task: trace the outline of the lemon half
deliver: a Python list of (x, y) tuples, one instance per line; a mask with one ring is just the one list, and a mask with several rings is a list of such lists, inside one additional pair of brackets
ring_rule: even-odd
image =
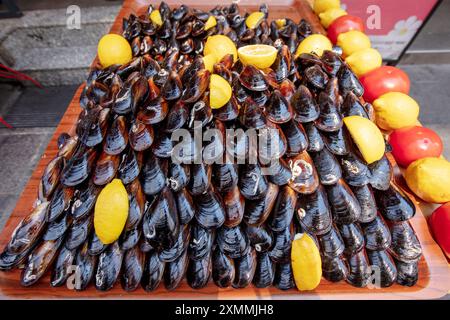
[(209, 84), (210, 92), (210, 97), (209, 95), (210, 102), (210, 106), (212, 109), (216, 109), (220, 108), (226, 104), (231, 98), (232, 93), (232, 89), (229, 83), (225, 79), (218, 75), (212, 74), (210, 78), (210, 86)]
[(270, 67), (274, 62), (277, 56), (277, 50), (275, 47), (268, 45), (257, 44), (255, 45), (250, 45), (244, 46), (238, 49), (238, 55), (241, 62), (245, 65), (252, 65), (260, 69), (264, 69)]

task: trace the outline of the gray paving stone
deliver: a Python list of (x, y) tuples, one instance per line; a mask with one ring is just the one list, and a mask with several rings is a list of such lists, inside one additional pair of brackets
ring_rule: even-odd
[(0, 209), (1, 207), (0, 216), (0, 232), (2, 231), (13, 210), (20, 195), (21, 194), (12, 194), (8, 195), (0, 195)]

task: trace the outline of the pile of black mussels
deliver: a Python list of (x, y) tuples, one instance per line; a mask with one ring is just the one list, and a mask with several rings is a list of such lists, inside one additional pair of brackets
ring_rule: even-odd
[[(372, 273), (380, 275), (379, 284), (384, 288), (396, 283), (409, 286), (417, 282), (421, 246), (408, 220), (415, 214), (415, 207), (406, 195), (393, 184), (392, 169), (387, 157), (369, 165), (363, 160), (342, 122), (343, 116), (358, 115), (374, 120), (370, 104), (360, 102), (363, 90), (357, 78), (336, 51), (325, 51), (321, 58), (311, 54), (293, 55), (299, 42), (312, 33), (311, 26), (304, 20), (296, 22), (286, 18), (284, 26), (268, 21), (269, 11), (265, 4), (260, 7), (266, 18), (254, 29), (248, 29), (237, 5), (216, 8), (208, 12), (182, 6), (172, 10), (164, 1), (158, 6), (164, 23), (160, 28), (151, 23), (147, 14), (139, 16), (132, 15), (123, 21), (123, 35), (131, 43), (134, 59), (126, 65), (94, 68), (90, 73), (80, 101), (81, 110), (74, 135), (62, 134), (58, 140), (59, 153), (50, 162), (43, 173), (36, 207), (18, 226), (0, 256), (0, 270), (22, 268), (21, 285), (31, 286), (50, 270), (52, 286), (64, 286), (74, 265), (80, 278), (74, 289), (83, 290), (93, 283), (98, 290), (109, 290), (120, 278), (123, 289), (133, 291), (140, 285), (150, 292), (163, 283), (168, 290), (176, 289), (184, 278), (193, 289), (205, 287), (211, 279), (219, 287), (244, 288), (253, 283), (256, 287), (274, 286), (282, 290), (294, 288), (290, 259), (290, 248), (295, 232), (307, 232), (316, 239), (322, 256), (323, 276), (330, 281), (345, 281), (356, 287), (364, 287), (373, 281)], [(263, 165), (242, 163), (180, 164), (172, 160), (173, 142), (170, 134), (181, 128), (193, 132), (195, 123), (200, 124), (202, 130), (235, 128), (254, 129), (275, 128), (277, 133), (271, 136), (280, 147), (278, 170), (271, 175), (261, 175)], [(275, 46), (278, 50), (277, 59), (270, 69), (262, 70), (233, 61), (232, 56), (226, 56), (214, 66), (214, 72), (228, 80), (233, 90), (233, 97), (223, 108), (212, 110), (207, 103), (210, 72), (206, 70), (201, 56), (206, 38), (214, 34), (225, 34), (239, 46), (261, 43)], [(114, 178), (121, 179), (129, 194), (129, 216), (121, 238), (111, 245), (103, 245), (96, 236), (93, 227), (93, 208), (100, 190)], [(205, 23), (211, 14), (215, 16), (218, 25), (205, 31)], [(237, 142), (247, 153), (251, 153), (241, 140)], [(148, 13), (155, 9), (150, 4)]]

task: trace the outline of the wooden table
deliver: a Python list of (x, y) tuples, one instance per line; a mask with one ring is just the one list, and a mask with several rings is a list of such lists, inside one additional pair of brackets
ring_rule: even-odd
[[(423, 256), (419, 264), (419, 281), (414, 287), (404, 287), (396, 284), (389, 288), (376, 289), (360, 288), (353, 287), (344, 282), (334, 283), (329, 282), (324, 279), (316, 290), (301, 293), (294, 289), (285, 292), (274, 288), (258, 289), (252, 286), (242, 289), (221, 289), (212, 284), (201, 290), (192, 290), (185, 281), (176, 291), (169, 292), (162, 287), (152, 293), (147, 293), (141, 288), (131, 293), (124, 292), (120, 285), (116, 284), (114, 288), (107, 292), (99, 292), (92, 286), (81, 292), (76, 292), (63, 287), (59, 288), (52, 288), (49, 284), (49, 275), (45, 276), (39, 283), (29, 288), (21, 287), (19, 283), (20, 271), (0, 272), (0, 298), (7, 299), (15, 298), (32, 299), (64, 298), (73, 299), (81, 298), (126, 299), (372, 299), (399, 299), (422, 298), (438, 298), (444, 296), (450, 288), (450, 269), (442, 252), (430, 235), (426, 221), (420, 210), (420, 203), (410, 194), (417, 207), (417, 214), (410, 221), (420, 240), (423, 250)], [(79, 98), (82, 89), (81, 85), (76, 92), (41, 159), (36, 167), (0, 237), (0, 247), (4, 247), (14, 229), (24, 216), (28, 214), (36, 198), (40, 178), (47, 164), (57, 153), (57, 137), (63, 132), (71, 132), (80, 111)], [(297, 21), (303, 18), (307, 19), (312, 25), (316, 32), (325, 33), (317, 18), (311, 10), (306, 0), (278, 0), (270, 2), (270, 19), (289, 17)], [(128, 17), (130, 13), (140, 14), (144, 12), (149, 2), (142, 0), (126, 0), (111, 29), (111, 33), (121, 33), (122, 18)], [(241, 10), (254, 10), (258, 8), (260, 1), (240, 1)], [(205, 5), (205, 1), (191, 0), (183, 2), (190, 6), (205, 9), (211, 9), (214, 5)], [(180, 5), (182, 1), (166, 1), (171, 5)], [(399, 184), (402, 185), (401, 177), (397, 175)], [(221, 5), (232, 2), (220, 1)]]

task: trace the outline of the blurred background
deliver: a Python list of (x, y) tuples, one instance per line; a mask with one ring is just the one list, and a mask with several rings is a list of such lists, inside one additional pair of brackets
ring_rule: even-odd
[[(3, 227), (35, 166), (40, 158), (75, 91), (85, 78), (89, 67), (96, 54), (97, 42), (103, 34), (107, 33), (123, 1), (91, 0), (15, 0), (15, 8), (12, 1), (2, 0), (0, 4), (0, 63), (30, 76), (42, 83), (42, 89), (29, 81), (14, 81), (0, 77), (0, 116), (5, 122), (0, 123), (0, 201), (0, 229)], [(420, 27), (436, 4), (436, 0), (407, 1), (409, 7), (416, 8), (420, 13), (412, 13), (407, 17), (400, 17), (396, 20), (389, 17), (390, 29), (371, 34), (372, 39), (388, 59), (400, 60), (389, 63), (395, 64), (407, 72), (411, 80), (411, 95), (421, 106), (420, 120), (422, 124), (435, 130), (442, 138), (445, 146), (444, 155), (450, 159), (450, 111), (449, 107), (450, 95), (449, 85), (450, 81), (450, 0), (443, 0), (422, 28)], [(81, 7), (81, 29), (67, 29), (67, 9), (71, 4)], [(362, 17), (364, 7), (361, 0), (341, 0), (348, 11)], [(373, 1), (369, 3), (384, 5), (399, 4), (403, 1)], [(396, 34), (403, 35), (403, 41), (397, 42), (391, 39)], [(405, 11), (390, 8), (388, 12), (400, 14)], [(403, 52), (406, 45), (412, 38), (412, 44)]]

